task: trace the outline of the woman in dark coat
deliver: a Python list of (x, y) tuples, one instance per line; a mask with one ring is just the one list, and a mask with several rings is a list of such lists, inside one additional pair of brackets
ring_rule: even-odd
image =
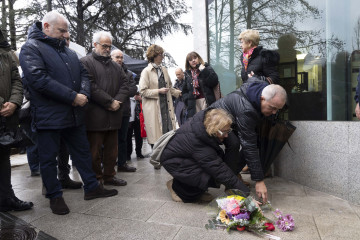
[(249, 76), (247, 75), (254, 75), (258, 78), (268, 82), (269, 84), (278, 83), (279, 79), (279, 74), (277, 70), (277, 66), (280, 58), (278, 52), (265, 49), (261, 46), (258, 46), (260, 41), (259, 32), (255, 30), (249, 29), (244, 31), (239, 35), (239, 39), (241, 43), (241, 46), (243, 53), (241, 56), (241, 65), (242, 63), (241, 77), (244, 83), (246, 82)]
[(232, 120), (231, 116), (224, 110), (220, 109), (207, 109), (196, 114), (194, 117), (179, 128), (174, 136), (169, 142), (162, 153), (160, 161), (162, 166), (175, 178), (166, 183), (169, 189), (173, 200), (180, 202), (194, 202), (198, 200), (211, 200), (211, 195), (205, 193), (209, 187), (219, 187), (219, 184), (223, 184), (229, 189), (238, 189), (243, 192), (244, 196), (249, 195), (249, 189), (242, 183), (228, 166), (223, 161), (224, 152), (219, 146), (232, 130), (231, 128)]
[(187, 108), (187, 118), (194, 116), (198, 112), (205, 109), (206, 107), (211, 105), (216, 99), (213, 88), (218, 85), (218, 77), (215, 71), (209, 64), (205, 63), (199, 54), (195, 52), (190, 52), (187, 56), (185, 65), (186, 69), (185, 74), (185, 82), (182, 91), (183, 100)]

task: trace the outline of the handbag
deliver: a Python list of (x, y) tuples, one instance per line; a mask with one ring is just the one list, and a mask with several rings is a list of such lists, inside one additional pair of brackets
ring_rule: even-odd
[(21, 125), (17, 125), (16, 127), (12, 128), (8, 128), (6, 125), (6, 119), (3, 117), (1, 117), (0, 130), (0, 145), (7, 148), (20, 148), (32, 145), (34, 144), (28, 135), (26, 131)]
[(155, 143), (153, 149), (153, 151), (150, 157), (150, 163), (156, 168), (160, 168), (161, 166), (160, 159), (163, 151), (176, 132), (176, 130), (172, 130), (162, 135)]

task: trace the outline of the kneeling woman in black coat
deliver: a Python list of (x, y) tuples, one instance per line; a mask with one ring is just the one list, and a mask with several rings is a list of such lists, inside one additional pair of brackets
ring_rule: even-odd
[(206, 192), (209, 187), (218, 187), (218, 184), (223, 184), (229, 189), (237, 189), (243, 192), (246, 197), (249, 193), (249, 189), (242, 183), (228, 166), (223, 161), (224, 154), (223, 150), (219, 146), (231, 131), (232, 118), (225, 110), (219, 109), (206, 109), (198, 113), (191, 119), (179, 128), (174, 136), (168, 143), (163, 152), (160, 160), (163, 167), (172, 175), (174, 179), (169, 181), (167, 185), (174, 201), (193, 202), (200, 200), (211, 200)]

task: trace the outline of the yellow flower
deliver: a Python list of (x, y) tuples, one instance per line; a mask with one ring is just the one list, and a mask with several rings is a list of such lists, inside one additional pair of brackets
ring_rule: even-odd
[(229, 224), (230, 220), (228, 216), (229, 215), (227, 215), (225, 210), (222, 210), (221, 212), (220, 210), (219, 217), (222, 223), (224, 223)]
[(226, 197), (229, 198), (233, 198), (239, 201), (241, 201), (245, 199), (244, 197), (237, 195), (230, 195)]

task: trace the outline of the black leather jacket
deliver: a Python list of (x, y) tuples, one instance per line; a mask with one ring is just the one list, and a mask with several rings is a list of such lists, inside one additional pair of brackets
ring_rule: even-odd
[[(212, 107), (224, 109), (230, 113), (233, 117), (236, 129), (240, 142), (245, 159), (249, 167), (251, 174), (251, 179), (255, 181), (260, 181), (264, 179), (264, 176), (259, 154), (257, 143), (257, 133), (256, 128), (258, 124), (261, 119), (261, 112), (254, 107), (247, 98), (246, 93), (248, 88), (252, 83), (259, 82), (264, 82), (262, 80), (252, 77), (237, 90), (220, 99), (210, 106)], [(236, 93), (238, 90), (240, 94)]]

